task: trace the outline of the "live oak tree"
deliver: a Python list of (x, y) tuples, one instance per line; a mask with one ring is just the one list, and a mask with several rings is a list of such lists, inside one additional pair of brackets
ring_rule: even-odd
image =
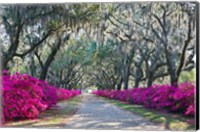
[[(155, 79), (169, 75), (171, 80), (171, 84), (174, 85), (175, 82), (178, 82), (178, 78), (182, 70), (191, 70), (194, 66), (192, 59), (194, 56), (194, 48), (193, 48), (195, 40), (194, 34), (195, 30), (195, 24), (194, 19), (195, 11), (193, 3), (154, 3), (140, 4), (126, 4), (122, 5), (121, 12), (125, 12), (124, 14), (122, 13), (121, 16), (115, 16), (112, 13), (110, 18), (108, 15), (108, 19), (117, 29), (112, 31), (107, 32), (118, 38), (122, 44), (122, 46), (124, 42), (126, 46), (128, 43), (134, 47), (132, 52), (139, 50), (141, 55), (140, 57), (141, 61), (135, 65), (134, 70), (137, 73), (130, 73), (136, 78), (135, 86), (138, 86), (138, 82), (141, 80), (147, 80), (147, 86), (151, 86)], [(186, 61), (186, 53), (189, 49), (193, 50)], [(142, 64), (144, 60), (145, 64), (145, 68)], [(180, 34), (181, 31), (184, 31), (184, 33)], [(181, 48), (181, 52), (177, 51)], [(127, 55), (125, 53), (125, 61)], [(123, 74), (127, 74), (125, 70)], [(125, 90), (127, 87), (125, 82), (125, 84)], [(145, 75), (147, 77), (141, 77)], [(164, 52), (159, 52), (159, 50), (162, 51)], [(189, 4), (191, 6), (189, 9)], [(124, 78), (125, 81), (128, 80)], [(144, 45), (141, 43), (145, 43)], [(183, 17), (183, 19), (180, 18)]]
[[(41, 67), (40, 79), (45, 79), (47, 74), (48, 68), (53, 60), (54, 57), (58, 51), (63, 42), (59, 39), (50, 46), (51, 53), (47, 57), (45, 62), (42, 62), (41, 58), (37, 52), (43, 46), (47, 45), (49, 39), (52, 37), (56, 39), (61, 36), (52, 35), (56, 32), (62, 32), (63, 27), (68, 27), (72, 30), (79, 30), (82, 23), (89, 19), (92, 15), (90, 13), (89, 17), (86, 17), (88, 14), (95, 10), (96, 6), (91, 4), (86, 9), (84, 6), (74, 5), (53, 5), (55, 6), (49, 5), (40, 6), (34, 5), (5, 5), (1, 7), (2, 11), (2, 23), (3, 27), (8, 35), (8, 44), (3, 45), (3, 65), (4, 69), (9, 69), (10, 66), (7, 64), (10, 62), (16, 63), (14, 57), (20, 57), (23, 61), (25, 57), (32, 58), (28, 60), (31, 61), (31, 73), (33, 74), (34, 68), (35, 68), (34, 64), (35, 60), (33, 56), (34, 54), (38, 60)], [(86, 14), (80, 14), (77, 11), (81, 9)], [(58, 34), (62, 36), (62, 33)]]
[[(191, 71), (194, 67), (195, 46), (196, 38), (195, 39), (196, 25), (195, 20), (196, 6), (194, 2), (153, 2), (141, 3), (112, 3), (106, 4), (102, 3), (88, 4), (90, 3), (79, 4), (35, 5), (2, 5), (1, 8), (0, 31), (2, 34), (0, 38), (2, 45), (3, 69), (8, 69), (11, 71), (21, 70), (25, 72), (29, 72), (31, 75), (50, 82), (54, 85), (71, 89), (76, 87), (94, 85), (101, 89), (128, 89), (130, 86), (135, 88), (139, 87), (143, 82), (148, 87), (156, 83), (158, 79), (169, 77), (171, 85), (177, 85), (180, 76), (182, 71)], [(131, 86), (130, 82), (135, 85)]]
[(51, 28), (48, 23), (51, 21), (51, 18), (58, 9), (56, 7), (29, 5), (2, 5), (1, 8), (1, 23), (6, 33), (7, 36), (8, 34), (7, 40), (5, 46), (3, 43), (3, 51), (2, 49), (3, 57), (3, 61), (2, 66), (3, 64), (3, 69), (9, 69), (8, 63), (13, 60), (15, 56), (22, 58), (23, 58), (32, 51), (38, 46), (42, 44), (47, 37), (53, 32), (51, 31), (57, 30)]
[[(152, 32), (156, 37), (159, 43), (163, 45), (165, 51), (164, 51), (166, 59), (167, 67), (168, 72), (170, 77), (171, 85), (177, 85), (180, 74), (182, 70), (189, 70), (193, 68), (194, 64), (191, 59), (186, 59), (186, 53), (189, 48), (193, 47), (195, 40), (195, 35), (194, 37), (195, 29), (195, 10), (194, 6), (196, 6), (192, 3), (177, 3), (171, 4), (167, 3), (163, 3), (161, 4), (157, 4), (159, 5), (154, 4), (151, 6), (155, 9), (156, 8), (161, 11), (163, 12), (159, 14), (158, 15), (157, 10), (151, 12), (150, 14), (153, 19), (154, 19), (151, 25), (151, 28)], [(193, 58), (194, 54), (193, 52), (190, 57), (191, 58)]]

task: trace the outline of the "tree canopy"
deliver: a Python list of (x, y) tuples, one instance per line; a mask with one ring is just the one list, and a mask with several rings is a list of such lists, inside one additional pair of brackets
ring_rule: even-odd
[(11, 72), (20, 71), (50, 82), (51, 84), (70, 89), (77, 88), (81, 88), (91, 86), (95, 86), (100, 89), (127, 89), (131, 87), (150, 86), (156, 83), (169, 83), (174, 86), (181, 81), (187, 81), (186, 77), (195, 74), (191, 71), (195, 69), (196, 27), (196, 2), (136, 2), (134, 3), (94, 3), (72, 4), (38, 5), (0, 5), (0, 29), (1, 35), (0, 40), (1, 44), (2, 65), (3, 69), (7, 69)]

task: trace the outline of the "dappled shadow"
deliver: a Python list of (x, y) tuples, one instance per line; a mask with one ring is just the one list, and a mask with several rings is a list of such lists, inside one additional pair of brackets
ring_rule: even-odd
[(65, 123), (61, 123), (57, 124), (59, 123), (56, 123), (52, 124), (41, 124), (32, 126), (29, 128), (62, 128), (67, 124)]
[[(38, 120), (25, 120), (27, 121), (22, 121), (18, 122), (18, 124), (12, 125), (12, 124), (4, 127), (9, 128), (17, 127), (15, 128), (27, 127), (32, 125), (38, 122)], [(20, 122), (21, 122), (23, 123), (20, 124)]]
[(193, 130), (195, 129), (195, 125), (187, 123), (191, 120), (194, 118), (188, 117), (183, 117), (181, 114), (169, 113), (168, 112), (163, 110), (164, 111), (155, 110), (157, 109), (144, 108), (144, 106), (140, 105), (130, 104), (125, 102), (121, 102), (112, 100), (109, 100), (105, 98), (99, 97), (102, 99), (106, 101), (107, 102), (112, 102), (110, 103), (117, 105), (115, 106), (119, 106), (119, 108), (123, 110), (127, 110), (132, 113), (138, 115), (138, 113), (143, 117), (149, 121), (153, 122), (153, 124), (157, 125), (159, 124), (163, 126), (165, 130)]
[[(54, 106), (49, 109), (45, 111), (40, 114), (38, 119), (33, 120), (15, 121), (8, 123), (3, 127), (10, 128), (46, 128), (61, 128), (65, 127), (67, 120), (76, 113), (80, 105), (80, 101), (76, 101), (76, 98), (73, 98), (72, 101), (68, 100), (67, 101), (63, 101), (59, 102), (56, 106)], [(76, 97), (79, 98), (81, 99), (81, 97)]]
[(66, 128), (73, 129), (107, 129), (126, 130), (162, 130), (162, 127), (153, 125), (150, 123), (144, 121), (138, 120), (129, 119), (113, 120), (106, 119), (104, 120), (99, 120), (87, 119), (89, 120), (83, 119), (79, 119), (78, 121), (71, 123), (69, 124), (71, 125), (66, 126)]
[(122, 110), (111, 104), (107, 103), (104, 101), (92, 95), (88, 95), (84, 97), (84, 102), (82, 106), (76, 114), (67, 125), (65, 128), (70, 129), (113, 129), (119, 130), (117, 129), (124, 130), (163, 130), (163, 128), (161, 125), (155, 124), (147, 120), (140, 116), (136, 115), (133, 114), (127, 111)]

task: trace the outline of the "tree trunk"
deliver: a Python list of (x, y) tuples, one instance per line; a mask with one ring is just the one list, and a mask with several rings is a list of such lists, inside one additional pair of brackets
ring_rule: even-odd
[(63, 70), (60, 70), (59, 80), (60, 78), (59, 83), (59, 87), (61, 87), (62, 86), (63, 78), (62, 79), (63, 75)]
[(120, 80), (117, 85), (117, 90), (121, 90), (121, 87), (123, 80), (121, 76)]
[(170, 81), (172, 86), (178, 86), (178, 79), (179, 77), (175, 74), (177, 73), (170, 73)]
[(35, 61), (34, 62), (34, 57), (32, 55), (31, 60), (31, 67), (30, 65), (31, 76), (35, 76), (36, 72)]
[(124, 90), (127, 90), (128, 88), (129, 79), (130, 71), (130, 66), (126, 66), (125, 70), (124, 81)]
[(42, 69), (41, 75), (40, 76), (40, 80), (45, 80), (47, 75), (48, 67), (51, 65), (49, 64), (50, 65), (45, 65)]
[(147, 83), (147, 87), (148, 87), (152, 86), (153, 80), (152, 78), (148, 78)]
[(2, 70), (9, 70), (9, 68), (7, 64), (8, 64), (9, 60), (4, 57), (3, 56), (2, 63)]
[(46, 77), (48, 70), (49, 66), (50, 66), (54, 59), (54, 57), (59, 49), (60, 49), (61, 44), (62, 44), (61, 40), (60, 38), (56, 46), (53, 48), (51, 53), (48, 57), (42, 69), (41, 75), (40, 76), (40, 80), (45, 80), (46, 78)]
[(139, 86), (140, 79), (135, 79), (135, 84), (134, 88), (138, 88)]
[(152, 86), (154, 79), (153, 80), (153, 75), (151, 71), (149, 71), (147, 75), (148, 75), (147, 78), (147, 87), (148, 87)]

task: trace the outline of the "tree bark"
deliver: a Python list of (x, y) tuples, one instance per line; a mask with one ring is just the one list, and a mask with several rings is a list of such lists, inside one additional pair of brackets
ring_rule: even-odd
[(170, 82), (172, 86), (178, 86), (178, 82), (179, 76), (178, 77), (175, 71), (172, 71), (168, 73), (170, 73)]
[(121, 76), (119, 83), (118, 81), (117, 86), (117, 90), (121, 90), (121, 87), (123, 80)]
[(150, 76), (147, 81), (147, 87), (148, 87), (152, 86), (153, 82), (153, 80)]
[(134, 88), (138, 88), (139, 86), (140, 79), (135, 79), (135, 83)]
[(30, 68), (31, 72), (31, 76), (35, 76), (36, 74), (36, 68), (34, 58), (32, 55), (31, 60), (31, 64)]
[(127, 90), (128, 88), (129, 79), (130, 73), (130, 66), (126, 66), (125, 69), (124, 81), (123, 79), (124, 83), (124, 90)]
[(43, 66), (42, 71), (40, 76), (40, 80), (45, 80), (47, 75), (48, 69), (51, 63), (53, 62), (54, 58), (54, 57), (59, 49), (60, 49), (61, 44), (62, 44), (61, 40), (60, 38), (56, 46), (53, 48), (51, 53), (48, 57), (44, 65)]

